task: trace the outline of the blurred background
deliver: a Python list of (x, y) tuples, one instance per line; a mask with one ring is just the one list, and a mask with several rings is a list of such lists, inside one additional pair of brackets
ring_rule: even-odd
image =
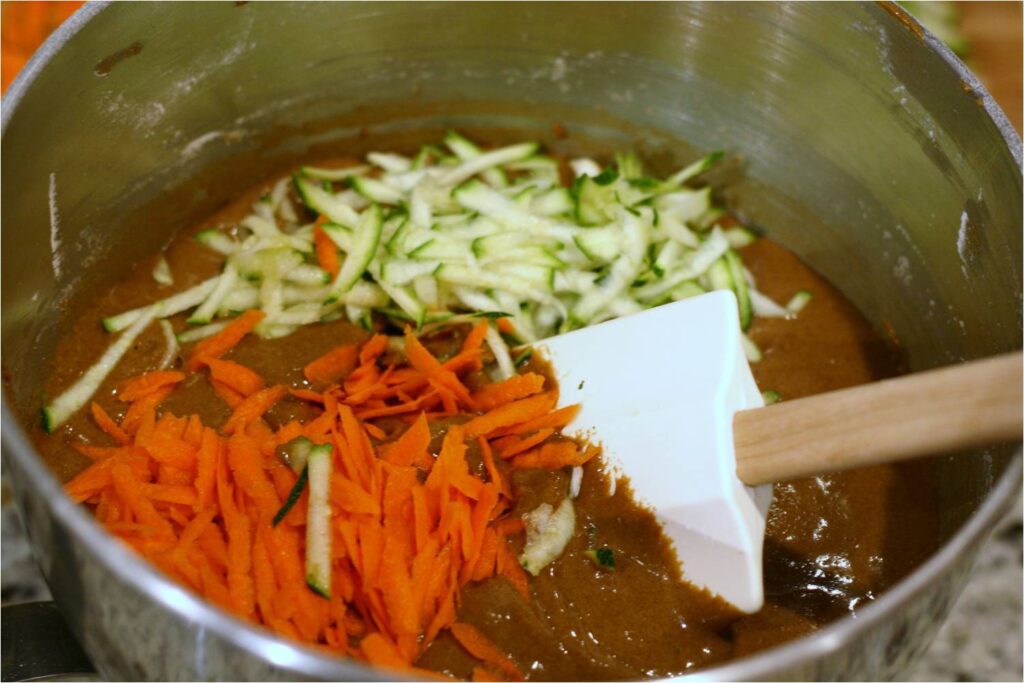
[[(925, 658), (907, 673), (908, 680), (985, 681), (1020, 681), (1024, 678), (1022, 616), (1022, 515), (1020, 500), (1015, 509), (1004, 519), (979, 559), (975, 574)], [(968, 63), (989, 90), (1020, 134), (1024, 99), (1022, 68), (1022, 2), (931, 2), (925, 1), (901, 3)], [(0, 2), (0, 68), (4, 92), (46, 37), (84, 3), (80, 2), (16, 2)], [(2, 571), (2, 601), (4, 605), (48, 599), (49, 594), (37, 571), (5, 489), (2, 512)]]

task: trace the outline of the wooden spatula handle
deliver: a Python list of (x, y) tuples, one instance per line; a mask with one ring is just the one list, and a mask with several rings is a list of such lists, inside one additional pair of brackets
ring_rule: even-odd
[(735, 413), (733, 425), (738, 477), (747, 484), (757, 485), (824, 473), (1018, 440), (1022, 437), (1022, 389), (1024, 366), (1020, 352), (949, 367)]

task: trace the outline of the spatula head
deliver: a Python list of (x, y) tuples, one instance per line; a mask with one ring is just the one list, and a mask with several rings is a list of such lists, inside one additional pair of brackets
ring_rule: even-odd
[(771, 501), (771, 486), (747, 487), (737, 478), (731, 421), (735, 411), (764, 405), (742, 349), (736, 299), (731, 292), (717, 291), (545, 340), (536, 345), (551, 361), (560, 386), (560, 405), (582, 404), (579, 415), (567, 429), (603, 446), (603, 457), (618, 473), (627, 476), (640, 502), (656, 512), (682, 563), (685, 579), (722, 597), (744, 612), (756, 612), (763, 604), (762, 551), (766, 514)]

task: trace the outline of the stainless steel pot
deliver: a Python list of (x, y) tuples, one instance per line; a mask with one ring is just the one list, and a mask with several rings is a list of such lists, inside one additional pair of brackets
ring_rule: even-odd
[[(104, 535), (87, 514), (68, 501), (31, 446), (42, 384), (69, 307), (94, 294), (181, 227), (272, 168), (333, 147), (362, 150), (384, 136), (423, 136), (446, 127), (512, 129), (557, 143), (549, 129), (554, 120), (595, 146), (637, 145), (656, 159), (683, 150), (681, 140), (702, 149), (728, 149), (746, 159), (722, 193), (731, 206), (792, 248), (843, 289), (877, 325), (892, 327), (918, 369), (1019, 348), (1021, 341), (1021, 143), (984, 89), (954, 56), (895, 5), (838, 3), (750, 4), (459, 4), (91, 3), (56, 32), (3, 99), (2, 306), (4, 463), (42, 568), (66, 617), (103, 675), (114, 678), (217, 679), (373, 678), (375, 672), (272, 637), (203, 604)], [(975, 552), (1021, 482), (1021, 455), (997, 450), (973, 458), (938, 463), (944, 546), (925, 565), (873, 603), (809, 638), (694, 675), (705, 679), (875, 679), (893, 676), (923, 651), (963, 585)]]

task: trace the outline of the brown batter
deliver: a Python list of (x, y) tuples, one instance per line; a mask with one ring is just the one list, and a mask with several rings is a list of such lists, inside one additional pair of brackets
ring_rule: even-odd
[[(856, 608), (905, 575), (936, 547), (938, 532), (928, 463), (878, 467), (777, 485), (769, 517), (764, 559), (767, 606), (756, 615), (740, 616), (719, 600), (680, 581), (678, 567), (652, 515), (634, 504), (624, 481), (609, 495), (609, 483), (596, 460), (588, 463), (577, 505), (577, 533), (562, 556), (531, 581), (533, 600), (525, 601), (504, 579), (493, 579), (464, 589), (459, 619), (474, 624), (515, 660), (530, 679), (623, 679), (671, 675), (743, 655), (800, 636)], [(764, 359), (752, 367), (760, 388), (776, 390), (785, 400), (870, 381), (900, 372), (900, 355), (882, 340), (841, 294), (785, 249), (765, 238), (742, 251), (744, 260), (764, 294), (784, 302), (800, 288), (813, 292), (814, 298), (795, 320), (757, 319), (749, 333), (764, 352)], [(70, 333), (62, 340), (46, 394), (54, 397), (94, 361), (110, 341), (98, 322), (100, 318), (168, 295), (151, 279), (152, 262), (140, 264), (133, 274), (80, 314)], [(301, 366), (333, 346), (366, 334), (359, 328), (340, 322), (307, 327), (282, 340), (245, 339), (232, 355), (273, 383), (301, 384)], [(41, 453), (62, 480), (68, 479), (88, 462), (68, 446), (72, 440), (99, 441), (101, 434), (83, 412), (54, 436), (35, 435)], [(124, 410), (112, 391), (118, 381), (153, 367), (165, 348), (158, 326), (151, 326), (103, 385), (95, 398), (116, 420)], [(214, 274), (221, 258), (183, 236), (166, 253), (176, 279), (174, 290), (182, 289)], [(163, 405), (177, 415), (198, 413), (207, 424), (222, 424), (229, 412), (207, 383), (195, 376)], [(569, 483), (566, 472), (523, 471), (513, 474), (521, 512), (562, 499)], [(467, 678), (476, 662), (445, 634), (422, 657), (418, 665)], [(258, 187), (196, 229), (237, 221), (267, 186)], [(583, 551), (604, 546), (615, 551), (615, 569), (599, 568)], [(269, 418), (283, 421), (308, 409), (303, 403), (286, 398)], [(177, 332), (187, 327), (183, 315), (172, 321)]]

